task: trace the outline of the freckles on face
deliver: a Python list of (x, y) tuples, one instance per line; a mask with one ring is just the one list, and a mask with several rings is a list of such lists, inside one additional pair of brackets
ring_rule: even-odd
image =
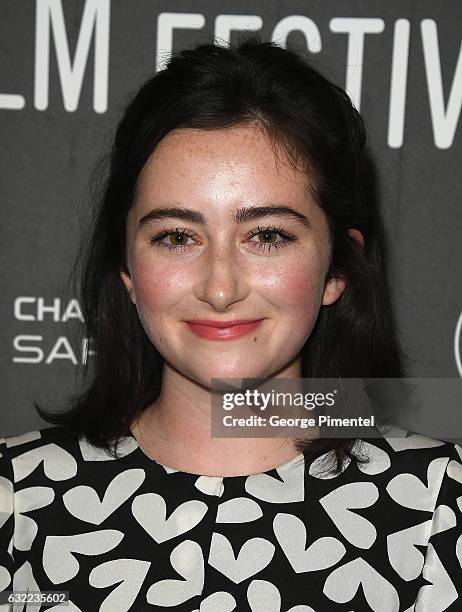
[(190, 271), (186, 266), (166, 266), (154, 265), (148, 260), (135, 264), (134, 271), (136, 278), (137, 294), (154, 308), (158, 305), (168, 303), (174, 304), (178, 301), (191, 284), (191, 275)]
[[(311, 331), (313, 319), (318, 311), (322, 295), (325, 263), (318, 253), (309, 249), (304, 256), (288, 256), (277, 262), (260, 261), (241, 270), (241, 276), (249, 286), (264, 308), (271, 308), (279, 316), (279, 326), (289, 332), (295, 328), (302, 333)], [(163, 317), (176, 311), (186, 313), (197, 277), (201, 275), (202, 263), (198, 261), (188, 265), (176, 261), (169, 264), (157, 265), (150, 259), (138, 259), (133, 270), (136, 277), (136, 291), (140, 314), (146, 319), (158, 318), (160, 322)], [(257, 334), (254, 341), (259, 340)]]
[(135, 287), (137, 307), (140, 318), (144, 328), (154, 344), (163, 343), (166, 339), (166, 332), (169, 328), (164, 324), (168, 317), (189, 293), (191, 284), (191, 273), (186, 267), (153, 265), (149, 259), (140, 259), (135, 262), (133, 269), (133, 275), (136, 280)]
[(286, 262), (261, 279), (257, 283), (266, 299), (279, 313), (279, 325), (284, 334), (299, 335), (303, 342), (307, 339), (315, 323), (322, 299), (326, 262), (315, 253), (308, 251), (304, 257), (298, 257)]
[(248, 267), (253, 278), (253, 285), (264, 295), (284, 312), (299, 309), (305, 313), (310, 304), (318, 305), (322, 298), (323, 289), (330, 258), (330, 247), (326, 248), (325, 242), (321, 240), (310, 240), (304, 242), (292, 250), (288, 249), (278, 258), (259, 263)]
[[(223, 377), (256, 377), (269, 375), (291, 361), (300, 350), (314, 326), (321, 303), (330, 251), (328, 228), (324, 214), (311, 198), (306, 187), (306, 173), (290, 167), (278, 158), (265, 136), (249, 125), (223, 130), (208, 131), (186, 129), (171, 133), (159, 144), (139, 177), (139, 194), (129, 215), (127, 231), (128, 274), (122, 277), (136, 305), (144, 329), (165, 360), (186, 375), (206, 384), (208, 376)], [(235, 319), (264, 320), (253, 332), (234, 340), (212, 341), (194, 334), (186, 322), (194, 319), (210, 319), (223, 322)], [(256, 217), (238, 219), (241, 209), (276, 209)], [(274, 238), (280, 246), (269, 245)], [(182, 231), (184, 240), (177, 242)]]

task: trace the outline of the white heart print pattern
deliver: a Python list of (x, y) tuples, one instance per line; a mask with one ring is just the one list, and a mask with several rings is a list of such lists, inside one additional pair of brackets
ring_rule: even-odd
[(245, 542), (238, 553), (236, 558), (230, 542), (223, 534), (213, 532), (210, 551), (209, 564), (228, 578), (237, 584), (243, 581), (259, 572), (269, 564), (274, 554), (275, 546), (270, 542), (263, 538), (253, 538)]
[(381, 612), (385, 610), (392, 612), (398, 612), (400, 604), (398, 593), (391, 583), (380, 574), (362, 558), (358, 558), (345, 564), (334, 570), (328, 577), (324, 586), (324, 592), (328, 598), (337, 603), (346, 603), (352, 600), (361, 584), (363, 591), (368, 604), (374, 612)]
[(167, 520), (166, 517), (166, 506), (164, 498), (160, 495), (153, 493), (148, 493), (137, 496), (132, 503), (132, 508), (133, 516), (143, 528), (157, 543), (161, 543), (178, 536), (193, 529), (204, 517), (208, 509), (206, 504), (198, 500), (191, 500), (183, 503), (174, 510)]
[(388, 484), (386, 489), (389, 495), (398, 503), (403, 507), (424, 511), (434, 511), (436, 500), (443, 476), (444, 470), (448, 463), (447, 457), (440, 457), (432, 461), (428, 467), (427, 474), (427, 485), (413, 474), (409, 473), (400, 474), (394, 477)]
[(285, 471), (277, 470), (277, 471), (283, 482), (266, 473), (251, 475), (246, 478), (245, 489), (249, 494), (261, 500), (275, 504), (280, 503), (288, 503), (302, 501), (304, 498), (304, 493), (305, 481), (304, 477), (305, 463), (303, 459), (295, 458), (291, 467), (286, 467)]
[(94, 567), (89, 576), (89, 584), (96, 588), (105, 588), (117, 584), (117, 586), (104, 600), (99, 608), (99, 612), (128, 612), (131, 608), (136, 598), (150, 566), (151, 562), (135, 559), (115, 559)]
[(377, 535), (377, 531), (374, 525), (367, 519), (355, 513), (353, 510), (367, 508), (376, 503), (379, 497), (379, 492), (377, 486), (370, 482), (359, 482), (342, 485), (322, 498), (320, 499), (320, 503), (344, 537), (352, 544), (356, 547), (365, 549), (371, 547), (375, 540)]
[(172, 552), (170, 559), (173, 569), (185, 580), (169, 579), (160, 581), (151, 585), (147, 593), (147, 601), (152, 605), (168, 607), (176, 606), (184, 602), (201, 593), (204, 581), (204, 562), (202, 550), (199, 544), (190, 540), (186, 540), (177, 546)]
[(43, 553), (43, 567), (47, 575), (53, 584), (60, 584), (69, 580), (75, 576), (79, 570), (79, 563), (73, 553), (78, 553), (84, 555), (99, 555), (115, 548), (120, 542), (125, 535), (117, 530), (103, 530), (98, 532), (91, 532), (70, 536), (47, 536), (45, 542)]
[(136, 492), (141, 485), (145, 478), (145, 474), (144, 470), (132, 469), (120, 473), (111, 481), (106, 490), (101, 501), (98, 494), (94, 488), (87, 486), (77, 486), (67, 491), (63, 496), (63, 502), (70, 514), (81, 520), (95, 525), (99, 525)]
[(450, 605), (458, 599), (458, 595), (456, 586), (451, 579), (441, 561), (432, 544), (428, 544), (427, 558), (427, 562), (423, 568), (422, 577), (431, 584), (425, 584), (421, 589), (419, 593), (419, 605), (422, 610), (431, 610), (431, 612), (443, 612)]
[(408, 581), (416, 579), (421, 573), (424, 562), (424, 556), (415, 546), (425, 546), (429, 539), (430, 535), (439, 533), (456, 526), (457, 522), (454, 512), (448, 506), (442, 505), (435, 510), (434, 521), (430, 520), (396, 532), (387, 536), (387, 546), (389, 559), (392, 566), (395, 570), (404, 580)]
[[(339, 473), (329, 470), (333, 453), (305, 453), (276, 469), (246, 476), (203, 476), (168, 468), (146, 456), (132, 436), (121, 439), (118, 459), (58, 426), (0, 440), (0, 590), (70, 591), (69, 612), (140, 612), (148, 609), (181, 612), (416, 612), (456, 612), (462, 597), (462, 451), (457, 445), (417, 435), (361, 440), (358, 448), (369, 460), (368, 464), (347, 460)], [(40, 609), (38, 604), (29, 604), (27, 610)], [(51, 611), (62, 608), (53, 604)]]
[(70, 453), (55, 444), (52, 443), (26, 452), (12, 461), (16, 481), (19, 482), (28, 476), (42, 463), (46, 478), (55, 481), (67, 480), (75, 476), (77, 472), (77, 461)]
[(346, 552), (346, 549), (338, 539), (330, 537), (322, 537), (313, 542), (308, 548), (306, 548), (307, 532), (305, 525), (297, 516), (286, 513), (278, 513), (275, 518), (273, 524), (274, 532), (277, 539), (294, 571), (298, 573), (316, 571), (330, 567), (339, 562)]

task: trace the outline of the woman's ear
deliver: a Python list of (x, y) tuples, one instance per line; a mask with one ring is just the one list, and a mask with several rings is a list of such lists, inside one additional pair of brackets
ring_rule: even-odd
[(332, 278), (326, 282), (322, 298), (322, 305), (330, 305), (337, 301), (342, 294), (345, 290), (347, 285), (345, 277), (340, 276), (332, 277)]
[(136, 298), (130, 273), (125, 269), (121, 269), (119, 272), (122, 280), (127, 290), (129, 297), (132, 302), (132, 303), (136, 305)]
[[(322, 306), (329, 306), (338, 300), (347, 287), (347, 279), (341, 275), (339, 276), (334, 276), (329, 280), (327, 282), (324, 287), (324, 292), (322, 295)], [(364, 236), (360, 230), (353, 227), (347, 230), (347, 234), (355, 240), (362, 249), (364, 249)]]
[(361, 231), (356, 228), (351, 228), (347, 230), (347, 234), (352, 237), (353, 237), (356, 242), (364, 249), (365, 244), (364, 237)]
[[(339, 275), (340, 276), (335, 276), (328, 280), (325, 286), (322, 299), (322, 305), (330, 305), (336, 302), (343, 293), (347, 286), (347, 280), (345, 276)], [(347, 230), (347, 234), (353, 238), (363, 250), (365, 245), (364, 237), (361, 231), (356, 228), (351, 228)]]

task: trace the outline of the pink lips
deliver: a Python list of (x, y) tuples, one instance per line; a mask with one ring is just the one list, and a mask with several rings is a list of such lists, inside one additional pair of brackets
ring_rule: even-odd
[(198, 336), (211, 340), (223, 340), (234, 339), (245, 335), (251, 332), (259, 326), (263, 319), (257, 320), (233, 320), (224, 322), (209, 320), (198, 320), (186, 321), (190, 329)]

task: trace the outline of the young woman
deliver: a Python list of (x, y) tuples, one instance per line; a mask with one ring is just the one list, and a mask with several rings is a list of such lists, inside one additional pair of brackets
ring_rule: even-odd
[(38, 411), (55, 426), (4, 439), (0, 446), (0, 590), (49, 593), (55, 610), (58, 591), (69, 591), (69, 611), (178, 610), (182, 611), (323, 612), (348, 611), (413, 612), (457, 610), (462, 589), (462, 455), (457, 445), (418, 435), (361, 439), (254, 437), (211, 437), (211, 379), (273, 379), (371, 377), (403, 376), (386, 285), (383, 232), (370, 183), (363, 122), (346, 94), (294, 52), (252, 39), (233, 48), (205, 44), (176, 54), (165, 69), (146, 82), (126, 110), (116, 131), (109, 174), (86, 248), (81, 287), (86, 329), (96, 348), (90, 384), (67, 412), (55, 415)]

